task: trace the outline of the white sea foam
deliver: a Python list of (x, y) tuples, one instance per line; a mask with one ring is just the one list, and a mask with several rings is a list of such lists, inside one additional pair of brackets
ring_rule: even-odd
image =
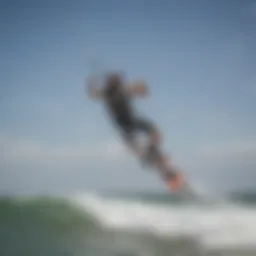
[(159, 236), (179, 237), (182, 236), (197, 238), (201, 244), (207, 247), (215, 247), (256, 246), (256, 209), (243, 208), (235, 205), (214, 205), (211, 207), (205, 207), (198, 205), (189, 206), (183, 205), (181, 206), (159, 205), (147, 203), (148, 204), (133, 201), (115, 200), (94, 195), (88, 196), (79, 195), (72, 199), (81, 207), (92, 215), (98, 220), (100, 224), (107, 228), (119, 230), (147, 231)]

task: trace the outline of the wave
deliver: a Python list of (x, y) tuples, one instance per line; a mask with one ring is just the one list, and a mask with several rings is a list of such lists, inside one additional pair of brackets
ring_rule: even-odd
[(67, 227), (76, 227), (83, 228), (83, 230), (89, 230), (98, 226), (93, 217), (89, 215), (84, 211), (82, 211), (71, 202), (66, 199), (64, 199), (49, 197), (32, 197), (24, 198), (16, 197), (12, 198), (6, 197), (0, 199), (0, 220), (2, 224), (5, 221), (12, 221), (12, 223), (23, 223), (25, 224), (30, 223), (45, 224), (50, 225), (59, 229)]
[(255, 218), (256, 208), (231, 202), (227, 204), (220, 203), (190, 202), (179, 199), (176, 195), (171, 196), (166, 194), (140, 194), (112, 196), (114, 195), (103, 196), (94, 194), (80, 194), (66, 198), (41, 197), (19, 198), (1, 198), (0, 203), (0, 225), (5, 234), (5, 241), (13, 241), (13, 234), (17, 234), (18, 228), (21, 236), (23, 232), (31, 234), (26, 245), (31, 247), (31, 240), (33, 236), (42, 237), (41, 241), (48, 239), (48, 249), (50, 242), (68, 237), (69, 245), (71, 240), (76, 244), (81, 241), (80, 246), (88, 248), (94, 244), (94, 248), (108, 244), (108, 248), (113, 246), (113, 234), (117, 234), (115, 240), (123, 238), (126, 245), (129, 241), (135, 244), (142, 239), (148, 241), (146, 248), (151, 248), (153, 242), (156, 249), (156, 243), (167, 241), (168, 246), (173, 245), (170, 241), (194, 241), (203, 248), (217, 248), (254, 247), (256, 243), (256, 222)]
[(131, 200), (125, 200), (104, 198), (99, 196), (77, 196), (73, 200), (98, 220), (101, 225), (107, 228), (112, 229), (142, 232), (150, 233), (158, 236), (174, 238), (177, 237), (186, 237), (197, 238), (203, 244), (208, 246), (252, 245), (256, 244), (256, 219), (255, 221), (256, 208), (248, 208), (233, 204), (214, 204), (210, 205), (200, 204), (188, 204), (170, 205), (171, 198), (167, 204), (146, 203), (140, 200), (135, 201)]

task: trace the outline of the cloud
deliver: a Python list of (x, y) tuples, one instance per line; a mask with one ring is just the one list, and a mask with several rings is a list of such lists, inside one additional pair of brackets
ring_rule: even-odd
[(247, 139), (223, 142), (216, 142), (199, 147), (192, 152), (190, 156), (184, 156), (179, 159), (182, 166), (184, 162), (184, 171), (189, 170), (188, 173), (191, 172), (190, 178), (195, 181), (199, 180), (208, 185), (222, 189), (244, 189), (255, 188), (256, 176), (256, 139), (252, 138), (253, 139)]
[(243, 140), (231, 141), (223, 143), (224, 142), (216, 142), (210, 145), (203, 147), (199, 150), (203, 158), (207, 160), (225, 160), (228, 158), (236, 156), (252, 155), (256, 156), (256, 141), (253, 137), (252, 139)]
[[(99, 160), (104, 161), (119, 162), (125, 160), (130, 154), (123, 144), (119, 141), (112, 138), (108, 140), (95, 143), (95, 145), (72, 145), (54, 146), (42, 141), (30, 138), (17, 138), (2, 134), (0, 136), (0, 149), (2, 153), (0, 157), (0, 163), (13, 164), (40, 164), (44, 163), (51, 164), (56, 164), (61, 163), (66, 165), (67, 163), (73, 164), (74, 162), (85, 163)], [(252, 138), (250, 139), (224, 142), (222, 141), (196, 147), (190, 155), (184, 155), (180, 154), (179, 158), (185, 160), (184, 158), (195, 163), (196, 164), (199, 160), (200, 164), (209, 165), (213, 164), (217, 165), (236, 164), (240, 162), (245, 163), (249, 160), (256, 163), (256, 139)]]
[[(24, 187), (37, 184), (48, 188), (50, 182), (47, 177), (50, 177), (56, 181), (52, 186), (54, 189), (59, 186), (67, 187), (78, 186), (78, 184), (83, 187), (86, 182), (91, 184), (105, 186), (118, 184), (118, 186), (133, 185), (132, 179), (140, 184), (139, 179), (144, 181), (143, 183), (151, 182), (154, 187), (154, 180), (158, 180), (155, 176), (147, 175), (143, 172), (133, 172), (133, 167), (139, 167), (138, 164), (134, 165), (131, 155), (125, 147), (117, 140), (111, 139), (90, 145), (81, 146), (75, 145), (54, 146), (42, 141), (30, 138), (31, 139), (17, 138), (2, 134), (0, 137), (0, 179), (5, 187), (11, 186), (16, 187), (22, 183)], [(232, 185), (241, 186), (245, 183), (249, 184), (254, 184), (256, 180), (256, 139), (250, 139), (224, 142), (222, 141), (200, 146), (196, 148), (188, 155), (180, 153), (178, 156), (173, 156), (175, 164), (181, 167), (192, 178), (225, 186), (229, 183)], [(130, 181), (126, 185), (126, 179)]]
[(184, 172), (188, 174), (191, 179), (200, 180), (208, 183), (227, 185), (238, 183), (238, 180), (242, 184), (255, 184), (256, 180), (256, 138), (241, 139), (239, 140), (213, 142), (196, 147), (189, 153), (183, 154), (181, 153), (173, 158), (174, 164), (181, 167)]
[(11, 165), (45, 165), (54, 166), (58, 165), (63, 166), (77, 164), (88, 165), (86, 164), (99, 161), (106, 161), (116, 162), (124, 159), (125, 155), (125, 148), (117, 141), (113, 139), (108, 141), (104, 141), (99, 144), (82, 146), (74, 145), (54, 146), (42, 141), (29, 138), (15, 138), (8, 135), (1, 134), (0, 137), (0, 150), (2, 153), (0, 157), (0, 164)]

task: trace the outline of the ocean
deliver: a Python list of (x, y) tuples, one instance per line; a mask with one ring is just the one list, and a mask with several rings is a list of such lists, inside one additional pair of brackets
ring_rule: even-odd
[(224, 199), (194, 200), (181, 198), (177, 195), (172, 195), (165, 193), (119, 193), (80, 193), (70, 196), (61, 197), (57, 196), (23, 196), (2, 197), (0, 201), (0, 236), (1, 240), (0, 255), (5, 256), (23, 255), (28, 256), (133, 256), (209, 256), (220, 256), (228, 255), (237, 256), (256, 255), (256, 194), (237, 193)]

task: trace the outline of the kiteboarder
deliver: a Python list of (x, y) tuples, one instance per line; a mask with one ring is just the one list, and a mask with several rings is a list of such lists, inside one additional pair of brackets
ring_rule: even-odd
[[(165, 181), (172, 189), (176, 189), (180, 187), (182, 183), (181, 176), (171, 168), (171, 166), (167, 161), (167, 157), (162, 154), (160, 150), (161, 146), (161, 134), (158, 127), (151, 121), (138, 115), (132, 103), (132, 100), (137, 97), (146, 97), (148, 94), (148, 86), (143, 80), (132, 83), (127, 83), (124, 78), (123, 75), (117, 72), (109, 73), (105, 76), (102, 87), (97, 81), (97, 77), (90, 77), (88, 83), (87, 91), (90, 97), (94, 99), (103, 100), (108, 113), (116, 127), (119, 131), (126, 144), (145, 164), (154, 165), (161, 171), (161, 175)], [(146, 147), (141, 147), (138, 142), (136, 135), (140, 132), (147, 134), (148, 141)]]

